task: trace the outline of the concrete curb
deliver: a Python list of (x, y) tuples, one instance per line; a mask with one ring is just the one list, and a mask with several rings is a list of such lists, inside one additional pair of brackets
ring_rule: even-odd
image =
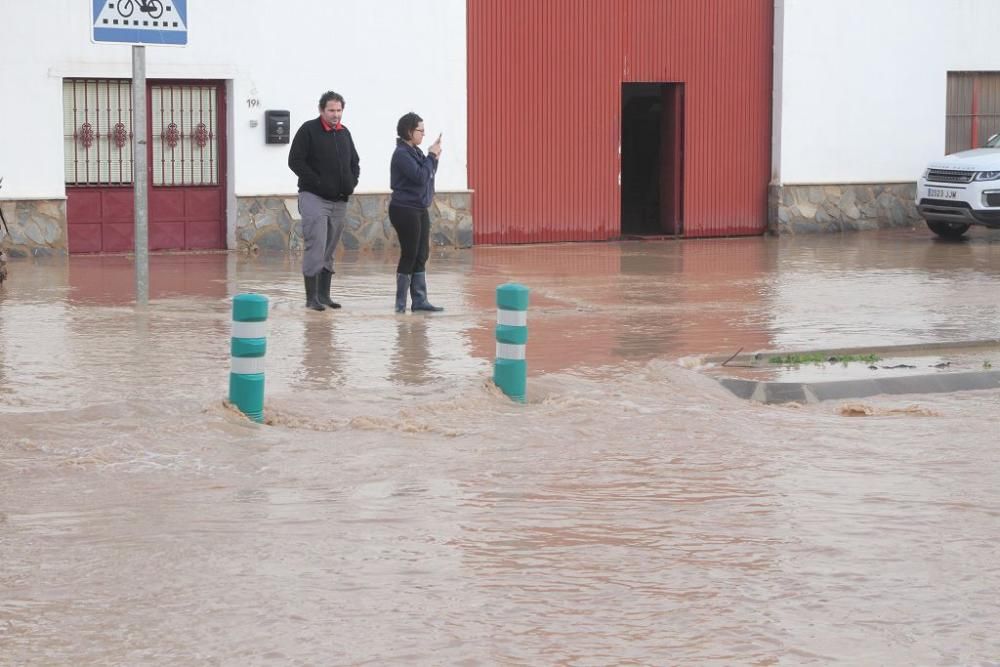
[[(1000, 371), (979, 371), (951, 372), (858, 379), (808, 382), (785, 382), (747, 379), (714, 375), (718, 370), (709, 374), (738, 397), (767, 404), (796, 403), (815, 403), (828, 400), (856, 399), (878, 395), (927, 394), (1000, 388)], [(761, 369), (767, 368), (766, 360), (772, 356), (785, 356), (792, 354), (834, 356), (877, 354), (881, 356), (917, 355), (951, 351), (969, 351), (979, 349), (995, 349), (1000, 347), (1000, 339), (991, 339), (941, 343), (924, 343), (881, 347), (875, 346), (852, 348), (829, 348), (791, 352), (775, 350), (729, 356), (721, 355), (702, 358), (701, 362), (715, 364), (730, 363), (738, 366), (742, 362)]]
[(927, 374), (922, 375), (823, 382), (805, 382), (801, 383), (758, 381), (733, 378), (717, 378), (720, 383), (738, 397), (767, 404), (777, 404), (793, 402), (806, 403), (816, 403), (828, 400), (857, 399), (883, 394), (892, 395), (945, 393), (962, 391), (996, 389), (1000, 387), (1000, 371), (978, 371), (976, 372)]
[(954, 350), (959, 351), (1000, 347), (1000, 339), (987, 339), (985, 340), (971, 340), (946, 343), (922, 343), (891, 346), (874, 346), (843, 348), (821, 348), (806, 350), (765, 350), (749, 353), (741, 353), (734, 356), (730, 355), (717, 355), (705, 356), (700, 359), (700, 363), (722, 363), (727, 361), (731, 363), (751, 363), (774, 356), (785, 356), (791, 354), (821, 354), (827, 356), (843, 356), (873, 354), (884, 356), (902, 355), (908, 353), (929, 353)]

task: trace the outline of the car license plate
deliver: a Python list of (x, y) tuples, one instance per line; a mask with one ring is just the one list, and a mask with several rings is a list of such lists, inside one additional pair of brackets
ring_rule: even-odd
[(928, 188), (928, 197), (943, 199), (957, 199), (958, 190), (954, 190), (934, 188)]

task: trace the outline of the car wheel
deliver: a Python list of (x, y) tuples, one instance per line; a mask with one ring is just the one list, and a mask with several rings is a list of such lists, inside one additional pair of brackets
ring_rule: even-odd
[(936, 221), (927, 221), (928, 227), (937, 235), (942, 238), (949, 239), (958, 239), (968, 231), (971, 225), (963, 223), (955, 223)]

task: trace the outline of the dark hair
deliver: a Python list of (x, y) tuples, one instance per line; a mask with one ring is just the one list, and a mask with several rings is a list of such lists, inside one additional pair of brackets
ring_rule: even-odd
[(409, 112), (401, 117), (397, 124), (397, 135), (399, 139), (407, 141), (412, 139), (412, 133), (423, 120), (419, 115), (413, 112)]
[(335, 101), (341, 104), (342, 108), (346, 107), (346, 103), (343, 96), (333, 91), (326, 91), (321, 97), (319, 103), (319, 110), (323, 111), (328, 103), (331, 101)]

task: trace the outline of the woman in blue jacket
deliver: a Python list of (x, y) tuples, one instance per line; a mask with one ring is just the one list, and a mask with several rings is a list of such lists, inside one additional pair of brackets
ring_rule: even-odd
[(395, 312), (405, 313), (408, 289), (411, 296), (411, 311), (443, 311), (428, 301), (425, 265), (429, 256), (430, 218), (428, 209), (434, 198), (434, 181), (441, 153), (441, 137), (439, 136), (426, 155), (418, 148), (424, 138), (423, 118), (411, 112), (401, 117), (397, 124), (397, 145), (391, 160), (391, 184), (392, 194), (389, 207), (389, 220), (398, 237), (401, 253), (397, 267)]

